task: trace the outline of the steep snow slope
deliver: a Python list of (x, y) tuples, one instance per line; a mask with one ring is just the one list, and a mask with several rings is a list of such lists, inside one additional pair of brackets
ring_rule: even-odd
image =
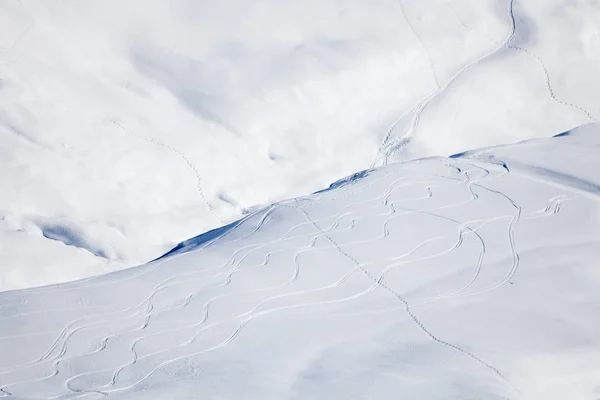
[(554, 138), (533, 140), (511, 146), (472, 151), (449, 158), (427, 158), (365, 171), (312, 195), (277, 203), (230, 225), (185, 242), (168, 255), (149, 264), (77, 282), (0, 294), (0, 394), (19, 399), (116, 398), (139, 399), (398, 399), (597, 399), (600, 395), (600, 321), (598, 314), (600, 275), (600, 156), (600, 125), (590, 125)]
[(387, 161), (427, 155), (447, 155), (468, 149), (558, 133), (600, 116), (600, 25), (600, 8), (595, 1), (533, 0), (381, 0), (367, 1), (329, 0), (290, 2), (268, 0), (184, 1), (88, 1), (0, 0), (0, 290), (74, 279), (145, 262), (160, 255), (180, 241), (240, 217), (253, 206), (308, 193), (342, 176)]

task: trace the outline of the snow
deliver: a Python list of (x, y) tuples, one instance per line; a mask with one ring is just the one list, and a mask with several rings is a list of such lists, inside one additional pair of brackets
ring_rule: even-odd
[(389, 399), (401, 397), (415, 399), (597, 399), (600, 393), (600, 322), (598, 318), (600, 237), (600, 125), (592, 124), (549, 138), (465, 152), (451, 157), (430, 157), (363, 171), (314, 194), (278, 202), (231, 224), (189, 240), (164, 257), (144, 265), (70, 283), (0, 293), (0, 393), (20, 399), (113, 398), (241, 399)]
[(181, 241), (234, 221), (265, 205), (315, 191), (344, 176), (369, 167), (427, 156), (445, 156), (472, 149), (553, 135), (600, 118), (600, 25), (600, 9), (594, 1), (531, 0), (481, 1), (435, 0), (305, 1), (294, 4), (278, 1), (194, 1), (166, 2), (142, 0), (50, 3), (42, 0), (0, 0), (0, 283), (0, 291), (80, 279), (140, 264), (161, 256)]
[(0, 398), (17, 399), (263, 399), (600, 399), (600, 269), (600, 78), (600, 8), (595, 0), (308, 0), (296, 3), (270, 0), (49, 2), (42, 0), (0, 0)]

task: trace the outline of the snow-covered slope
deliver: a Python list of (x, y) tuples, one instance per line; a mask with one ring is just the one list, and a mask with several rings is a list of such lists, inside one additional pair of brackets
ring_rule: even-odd
[(185, 242), (167, 256), (146, 265), (72, 283), (0, 294), (0, 393), (18, 399), (116, 398), (139, 399), (483, 399), (597, 399), (600, 395), (600, 320), (597, 313), (600, 302), (600, 126), (590, 125), (554, 138), (531, 140), (516, 145), (472, 151), (449, 158), (432, 157), (365, 171), (312, 195), (277, 203), (230, 225)]
[(309, 193), (336, 179), (387, 160), (429, 155), (442, 155), (539, 136), (549, 136), (600, 117), (600, 8), (595, 1), (536, 0), (375, 0), (371, 1), (317, 0), (297, 2), (265, 0), (185, 1), (112, 0), (90, 1), (0, 0), (0, 290), (75, 279), (144, 262), (159, 256), (180, 241), (238, 218), (257, 205)]

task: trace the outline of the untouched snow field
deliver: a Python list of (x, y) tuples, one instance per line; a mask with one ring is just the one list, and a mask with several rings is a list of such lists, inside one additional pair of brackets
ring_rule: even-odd
[(445, 156), (465, 150), (555, 134), (600, 118), (600, 6), (596, 0), (423, 0), (193, 1), (90, 1), (0, 0), (0, 290), (61, 282), (137, 265), (161, 256), (179, 242), (248, 214), (260, 205), (313, 192), (335, 180), (372, 165), (427, 156)]
[(72, 283), (0, 293), (0, 394), (17, 399), (117, 398), (140, 399), (532, 399), (600, 399), (600, 289), (600, 156), (600, 126), (594, 123), (552, 138), (463, 153), (452, 157), (431, 157), (360, 172), (318, 193), (273, 204), (223, 228), (186, 241), (167, 256), (146, 265)]

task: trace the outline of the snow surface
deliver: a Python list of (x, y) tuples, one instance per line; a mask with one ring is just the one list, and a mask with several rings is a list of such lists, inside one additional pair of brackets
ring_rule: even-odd
[(600, 8), (594, 0), (422, 0), (192, 1), (105, 0), (91, 1), (0, 0), (0, 291), (76, 279), (146, 262), (160, 256), (179, 242), (248, 214), (259, 205), (310, 193), (345, 175), (376, 165), (423, 156), (445, 156), (470, 149), (556, 134), (600, 117)]
[(186, 241), (168, 255), (145, 265), (71, 283), (0, 293), (0, 394), (18, 399), (116, 398), (151, 399), (595, 399), (600, 398), (600, 268), (600, 125), (594, 123), (549, 139), (535, 139), (514, 145), (471, 151), (449, 157), (431, 157), (364, 171), (315, 194), (276, 203), (227, 226)]

